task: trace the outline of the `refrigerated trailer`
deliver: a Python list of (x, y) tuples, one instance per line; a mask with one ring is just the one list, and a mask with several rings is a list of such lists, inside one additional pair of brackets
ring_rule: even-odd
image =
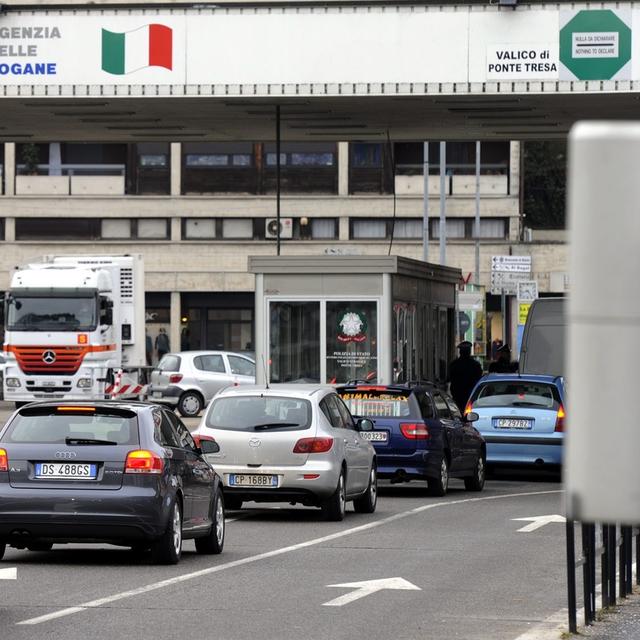
[(79, 400), (109, 398), (118, 371), (125, 370), (131, 383), (138, 381), (146, 360), (145, 351), (144, 268), (142, 255), (117, 256), (45, 256), (41, 262), (30, 264), (16, 270), (12, 276), (10, 288), (5, 297), (5, 333), (3, 349), (6, 360), (3, 384), (5, 400), (20, 404), (37, 400), (52, 399)]

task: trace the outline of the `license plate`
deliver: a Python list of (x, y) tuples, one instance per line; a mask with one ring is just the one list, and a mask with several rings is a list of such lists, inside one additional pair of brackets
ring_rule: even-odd
[(229, 486), (269, 487), (278, 487), (278, 475), (254, 474), (229, 474)]
[(388, 442), (388, 432), (384, 431), (369, 431), (367, 432), (361, 432), (360, 434), (363, 439), (374, 442)]
[(497, 428), (506, 429), (517, 429), (526, 430), (532, 428), (532, 421), (528, 419), (516, 419), (498, 418), (496, 421)]
[(153, 397), (156, 398), (161, 398), (162, 396), (162, 392), (158, 391), (154, 391), (153, 393)]
[(60, 463), (53, 462), (49, 463), (36, 463), (35, 468), (35, 478), (58, 478), (65, 479), (94, 480), (97, 476), (97, 465), (86, 463)]

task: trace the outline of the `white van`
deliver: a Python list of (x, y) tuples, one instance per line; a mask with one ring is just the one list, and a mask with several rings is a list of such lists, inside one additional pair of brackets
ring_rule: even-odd
[(566, 325), (566, 298), (540, 298), (533, 302), (528, 315), (523, 334), (519, 364), (519, 371), (523, 374), (541, 374), (561, 376), (564, 374), (565, 329)]

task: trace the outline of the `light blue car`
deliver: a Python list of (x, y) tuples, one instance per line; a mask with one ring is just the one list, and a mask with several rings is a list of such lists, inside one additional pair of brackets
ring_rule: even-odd
[(473, 411), (480, 417), (474, 425), (485, 439), (487, 447), (487, 464), (562, 465), (565, 418), (565, 390), (563, 378), (544, 375), (490, 374), (482, 377), (472, 392), (464, 413)]

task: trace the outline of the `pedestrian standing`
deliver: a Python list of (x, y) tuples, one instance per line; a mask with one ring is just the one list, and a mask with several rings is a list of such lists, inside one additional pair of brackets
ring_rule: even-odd
[(152, 366), (153, 344), (152, 339), (147, 330), (145, 328), (145, 341), (146, 361), (148, 366)]
[(161, 327), (155, 341), (155, 345), (158, 355), (158, 359), (161, 360), (164, 355), (169, 352), (169, 341), (165, 329)]
[(446, 381), (450, 384), (450, 393), (461, 411), (464, 411), (469, 398), (474, 387), (483, 374), (482, 368), (479, 362), (471, 356), (472, 343), (468, 341), (463, 341), (458, 345), (459, 357), (452, 361), (449, 367), (449, 373)]
[(488, 369), (489, 373), (515, 373), (518, 369), (518, 362), (511, 362), (511, 353), (509, 345), (506, 343), (497, 349), (497, 359), (490, 364)]

